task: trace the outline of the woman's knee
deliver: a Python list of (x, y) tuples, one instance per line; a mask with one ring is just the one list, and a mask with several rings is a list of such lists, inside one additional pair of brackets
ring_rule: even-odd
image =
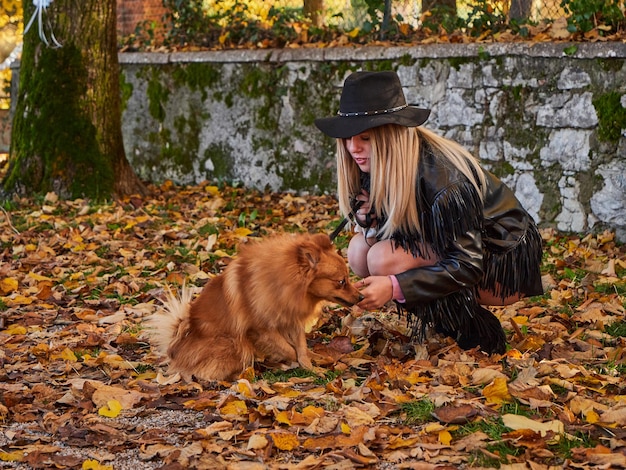
[(348, 263), (353, 272), (360, 277), (366, 277), (370, 275), (367, 261), (368, 253), (370, 247), (361, 233), (357, 233), (351, 238), (347, 251)]
[(418, 257), (414, 256), (409, 252), (394, 246), (392, 241), (381, 241), (374, 246), (367, 254), (367, 259), (369, 270), (372, 275), (385, 275), (396, 274), (414, 268), (423, 266), (427, 264), (432, 264), (432, 261), (428, 261)]
[(367, 254), (367, 263), (369, 270), (372, 275), (383, 275), (396, 274), (393, 270), (394, 265), (392, 257), (387, 253), (381, 250), (370, 250)]

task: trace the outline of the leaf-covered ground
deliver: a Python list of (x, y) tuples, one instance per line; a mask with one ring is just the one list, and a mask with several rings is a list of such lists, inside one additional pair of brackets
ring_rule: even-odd
[[(168, 375), (151, 348), (141, 322), (158, 308), (166, 286), (186, 282), (199, 287), (223, 269), (245, 239), (285, 231), (330, 232), (337, 225), (336, 202), (331, 196), (305, 197), (207, 185), (186, 188), (164, 183), (148, 198), (98, 204), (83, 200), (59, 201), (52, 193), (41, 200), (22, 200), (0, 213), (0, 426), (0, 468), (146, 469), (151, 468), (403, 468), (426, 469), (493, 468), (626, 468), (625, 302), (626, 284), (626, 251), (609, 233), (573, 237), (545, 229), (544, 279), (547, 293), (495, 311), (507, 332), (511, 349), (503, 356), (487, 356), (478, 351), (461, 351), (452, 340), (434, 335), (423, 345), (409, 343), (404, 322), (391, 307), (372, 312), (330, 306), (307, 339), (326, 375), (313, 375), (300, 369), (270, 370), (258, 364), (233, 383), (185, 383)], [(347, 238), (340, 238), (337, 245), (345, 249)]]

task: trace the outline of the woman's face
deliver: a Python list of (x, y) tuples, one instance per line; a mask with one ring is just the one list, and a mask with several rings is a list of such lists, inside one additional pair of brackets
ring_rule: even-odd
[(370, 135), (368, 131), (345, 139), (345, 145), (347, 150), (362, 172), (369, 173), (370, 171), (370, 164), (371, 150)]

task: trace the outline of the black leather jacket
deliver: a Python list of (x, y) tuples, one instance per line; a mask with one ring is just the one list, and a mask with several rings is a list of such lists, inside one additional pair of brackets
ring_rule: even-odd
[(431, 266), (412, 269), (396, 275), (405, 298), (402, 308), (421, 317), (423, 321), (440, 323), (447, 318), (455, 325), (455, 309), (467, 310), (470, 314), (476, 303), (476, 289), (487, 289), (503, 297), (519, 292), (528, 295), (540, 295), (542, 291), (540, 268), (542, 253), (542, 240), (533, 219), (524, 209), (511, 190), (492, 174), (485, 171), (487, 190), (482, 202), (475, 188), (460, 171), (448, 165), (430, 151), (424, 151), (421, 158), (417, 186), (418, 210), (421, 214), (422, 234), (395, 233), (393, 237), (397, 245), (418, 254), (423, 241), (429, 245), (439, 260)]

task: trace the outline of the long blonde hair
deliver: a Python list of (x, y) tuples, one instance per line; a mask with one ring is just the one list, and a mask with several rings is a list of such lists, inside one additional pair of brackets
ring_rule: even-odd
[[(397, 231), (408, 233), (421, 233), (420, 217), (417, 209), (416, 186), (421, 141), (428, 143), (437, 157), (445, 159), (467, 177), (483, 199), (486, 189), (485, 177), (476, 158), (460, 145), (429, 130), (422, 127), (408, 127), (392, 124), (388, 124), (370, 129), (371, 156), (370, 161), (370, 203), (379, 218), (384, 214), (386, 221), (382, 227), (378, 227), (381, 238), (389, 238)], [(345, 139), (337, 139), (338, 200), (341, 212), (345, 215), (350, 214), (352, 199), (361, 191), (360, 170), (348, 152)]]

